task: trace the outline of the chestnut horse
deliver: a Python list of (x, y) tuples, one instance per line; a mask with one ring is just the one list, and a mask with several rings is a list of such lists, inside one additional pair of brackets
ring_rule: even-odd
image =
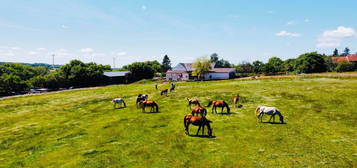
[(200, 106), (199, 100), (198, 99), (190, 98), (192, 99), (187, 98), (188, 102), (188, 106), (191, 106), (193, 103), (193, 105), (197, 105)]
[(193, 107), (192, 108), (192, 112), (191, 113), (194, 117), (196, 113), (197, 115), (197, 117), (199, 113), (201, 117), (205, 117), (207, 114), (207, 110), (204, 108), (200, 106), (195, 106)]
[(165, 89), (161, 91), (160, 95), (164, 95), (164, 93), (167, 97), (168, 95), (168, 89)]
[(145, 108), (147, 107), (151, 107), (150, 112), (159, 112), (159, 108), (156, 102), (154, 101), (144, 100), (146, 101), (142, 101), (139, 103), (142, 109), (142, 112), (145, 112)]
[(184, 117), (184, 122), (185, 132), (188, 136), (189, 134), (189, 125), (191, 124), (199, 127), (197, 132), (196, 135), (197, 137), (201, 127), (202, 129), (202, 135), (204, 135), (204, 127), (207, 126), (208, 132), (208, 136), (211, 137), (212, 137), (212, 129), (210, 125), (211, 121), (209, 120), (205, 117), (198, 116), (194, 116), (190, 114), (189, 114)]
[(139, 108), (139, 104), (142, 100), (143, 101), (147, 100), (149, 96), (145, 94), (140, 94), (137, 96), (136, 103), (137, 108)]
[(217, 107), (221, 107), (222, 108), (221, 113), (223, 113), (223, 110), (226, 106), (227, 110), (227, 113), (230, 113), (230, 109), (229, 106), (225, 101), (221, 100), (217, 100), (215, 101), (210, 101), (208, 105), (205, 107), (211, 107), (209, 106), (213, 105), (212, 110), (212, 114), (213, 112), (217, 113)]
[(238, 93), (236, 97), (235, 95), (233, 98), (234, 107), (237, 107), (235, 106), (240, 104), (238, 104), (240, 99), (240, 97)]

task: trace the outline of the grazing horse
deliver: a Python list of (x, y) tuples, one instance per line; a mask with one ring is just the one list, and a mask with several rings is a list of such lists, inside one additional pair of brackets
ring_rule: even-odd
[(197, 137), (201, 127), (202, 129), (202, 135), (204, 135), (204, 127), (207, 126), (208, 130), (208, 136), (211, 137), (212, 137), (212, 129), (210, 125), (211, 121), (206, 118), (207, 117), (195, 116), (189, 114), (184, 117), (184, 122), (185, 132), (188, 136), (189, 134), (189, 125), (191, 124), (199, 127), (197, 132), (196, 135)]
[(201, 117), (205, 117), (207, 114), (207, 110), (204, 108), (200, 106), (195, 106), (193, 107), (192, 108), (192, 112), (191, 113), (194, 117), (196, 113), (197, 115), (197, 117), (199, 113)]
[(160, 95), (164, 95), (164, 93), (167, 97), (168, 95), (168, 89), (165, 89), (161, 91)]
[(142, 112), (145, 112), (145, 108), (147, 107), (151, 107), (150, 112), (159, 112), (159, 108), (156, 102), (154, 101), (144, 100), (146, 101), (142, 101), (139, 103), (142, 109)]
[(261, 123), (262, 121), (262, 119), (264, 114), (268, 115), (272, 115), (271, 116), (269, 120), (269, 123), (273, 117), (273, 122), (275, 122), (275, 115), (278, 115), (281, 123), (284, 123), (284, 118), (280, 111), (276, 108), (274, 107), (260, 106), (259, 106), (257, 107), (255, 112), (258, 119), (259, 121), (259, 118)]
[(170, 92), (173, 92), (175, 90), (175, 86), (173, 86), (170, 88)]
[(124, 108), (126, 107), (126, 104), (123, 98), (116, 98), (112, 100), (113, 105), (114, 103), (114, 108), (115, 110), (117, 103), (119, 107), (117, 108), (121, 108), (122, 103)]
[(140, 94), (137, 96), (136, 103), (137, 108), (139, 108), (139, 104), (142, 100), (143, 101), (147, 100), (149, 96), (145, 94)]
[(197, 105), (200, 106), (199, 100), (198, 99), (190, 98), (192, 99), (187, 98), (188, 102), (188, 106), (191, 106), (193, 103), (193, 105)]
[(221, 100), (218, 100), (214, 101), (210, 101), (208, 105), (205, 107), (211, 107), (209, 106), (213, 105), (212, 110), (212, 114), (213, 112), (217, 113), (217, 107), (221, 107), (222, 109), (221, 108), (221, 113), (223, 113), (223, 110), (226, 106), (227, 110), (227, 113), (230, 113), (230, 109), (229, 106), (225, 101)]
[(240, 104), (238, 104), (240, 99), (240, 97), (238, 93), (236, 97), (235, 95), (233, 98), (234, 107), (237, 107), (235, 106)]

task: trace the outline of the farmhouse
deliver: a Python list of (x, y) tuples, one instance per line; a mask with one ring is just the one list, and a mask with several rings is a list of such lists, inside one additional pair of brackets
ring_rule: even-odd
[[(179, 63), (177, 66), (173, 67), (173, 69), (166, 72), (166, 80), (182, 81), (186, 81), (190, 79), (193, 79), (192, 73), (194, 70), (193, 66), (192, 68), (192, 63)], [(234, 68), (213, 68), (215, 67), (215, 63), (211, 63), (211, 68), (204, 76), (204, 80), (220, 80), (233, 78), (235, 77), (236, 69)]]
[(343, 56), (336, 56), (332, 57), (332, 61), (333, 63), (346, 62), (357, 62), (357, 54), (349, 54), (351, 55)]
[(129, 78), (131, 73), (130, 71), (113, 71), (115, 72), (111, 71), (113, 72), (104, 72), (104, 74), (103, 74), (106, 78), (106, 83), (109, 84), (115, 84), (128, 83)]

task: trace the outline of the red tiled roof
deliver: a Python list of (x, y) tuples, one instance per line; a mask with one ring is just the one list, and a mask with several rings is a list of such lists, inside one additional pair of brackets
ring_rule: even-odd
[(357, 61), (357, 54), (351, 54), (347, 56), (347, 60), (351, 62), (353, 62)]
[(336, 57), (332, 57), (332, 62), (335, 63), (343, 62), (347, 62), (347, 57), (342, 56), (338, 56)]
[(234, 72), (237, 70), (234, 68), (214, 68), (210, 70), (211, 72), (222, 73), (227, 73)]

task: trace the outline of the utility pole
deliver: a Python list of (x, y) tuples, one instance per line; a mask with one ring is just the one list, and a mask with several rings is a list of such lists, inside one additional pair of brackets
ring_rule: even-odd
[(52, 54), (52, 69), (54, 69), (54, 60), (55, 54)]
[(113, 68), (112, 69), (116, 68), (115, 67), (115, 57), (113, 57)]

